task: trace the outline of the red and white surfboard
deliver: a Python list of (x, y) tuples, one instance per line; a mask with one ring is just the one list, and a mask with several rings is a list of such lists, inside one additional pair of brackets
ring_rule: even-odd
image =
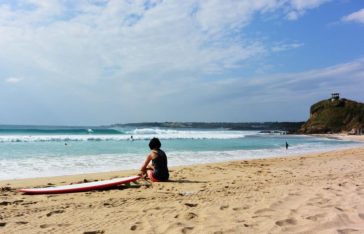
[(127, 183), (135, 181), (141, 178), (140, 176), (129, 176), (131, 177), (118, 178), (107, 180), (93, 182), (89, 182), (77, 184), (68, 185), (52, 187), (40, 188), (28, 188), (17, 190), (21, 192), (28, 194), (49, 194), (64, 193), (81, 192), (108, 188)]

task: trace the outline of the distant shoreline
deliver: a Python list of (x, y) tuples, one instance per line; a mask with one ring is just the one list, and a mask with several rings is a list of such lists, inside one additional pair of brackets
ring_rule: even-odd
[(349, 135), (346, 133), (336, 133), (332, 134), (309, 134), (307, 135), (318, 137), (322, 137), (332, 139), (345, 140), (361, 142), (364, 142), (364, 135)]
[(284, 131), (290, 134), (297, 133), (299, 129), (303, 124), (305, 122), (290, 122), (284, 121), (286, 122), (151, 122), (129, 123), (121, 124), (99, 125), (98, 126), (86, 125), (73, 126), (69, 125), (15, 125), (11, 124), (7, 125), (0, 125), (0, 130), (9, 129), (94, 129), (117, 128), (127, 128), (131, 127), (142, 128), (165, 128), (188, 129), (223, 129), (230, 130), (253, 131)]

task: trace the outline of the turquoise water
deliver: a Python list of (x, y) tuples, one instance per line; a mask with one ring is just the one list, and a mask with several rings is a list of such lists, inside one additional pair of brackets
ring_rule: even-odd
[[(0, 173), (0, 180), (8, 179), (40, 177), (110, 171), (115, 170), (138, 169), (144, 160), (149, 151), (148, 144), (152, 137), (159, 137), (168, 156), (170, 166), (235, 160), (270, 157), (281, 155), (293, 155), (308, 152), (324, 151), (339, 148), (350, 147), (359, 143), (304, 136), (262, 134), (257, 131), (233, 131), (221, 129), (208, 130), (194, 129), (170, 129), (148, 128), (138, 129), (94, 128), (26, 127), (4, 127), (0, 128), (0, 165), (2, 169)], [(286, 140), (290, 145), (289, 150), (284, 149)]]

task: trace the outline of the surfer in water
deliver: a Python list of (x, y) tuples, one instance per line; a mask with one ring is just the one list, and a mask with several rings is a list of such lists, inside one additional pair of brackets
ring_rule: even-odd
[[(159, 182), (168, 181), (169, 175), (167, 161), (167, 157), (164, 151), (160, 149), (161, 145), (161, 143), (158, 138), (152, 138), (149, 143), (149, 147), (151, 150), (150, 154), (147, 157), (142, 167), (141, 168), (141, 175), (143, 176), (147, 174), (149, 178), (152, 182)], [(150, 166), (149, 164), (152, 160), (152, 164)]]

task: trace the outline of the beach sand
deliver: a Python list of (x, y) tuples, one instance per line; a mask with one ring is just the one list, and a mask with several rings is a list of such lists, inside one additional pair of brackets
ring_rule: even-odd
[(364, 135), (349, 135), (345, 133), (341, 133), (343, 134), (312, 134), (313, 136), (322, 137), (338, 139), (350, 141), (353, 141), (364, 142)]
[(79, 182), (85, 179), (89, 181), (134, 175), (138, 171), (128, 171), (48, 178), (7, 181), (0, 181), (0, 233), (152, 233), (364, 233), (364, 147), (306, 155), (255, 160), (249, 160), (171, 168), (171, 182), (151, 184), (141, 179), (138, 185), (124, 186), (110, 190), (54, 195), (26, 195), (16, 192), (16, 188), (44, 185), (62, 185)]

